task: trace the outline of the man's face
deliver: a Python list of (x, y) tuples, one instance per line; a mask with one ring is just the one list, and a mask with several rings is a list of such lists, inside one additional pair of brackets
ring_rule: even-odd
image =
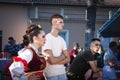
[(63, 19), (59, 18), (56, 18), (52, 20), (52, 24), (55, 29), (59, 31), (61, 31), (62, 30), (64, 26), (64, 22)]
[(91, 43), (90, 48), (93, 53), (98, 53), (99, 49), (100, 49), (101, 45), (100, 41), (95, 41)]

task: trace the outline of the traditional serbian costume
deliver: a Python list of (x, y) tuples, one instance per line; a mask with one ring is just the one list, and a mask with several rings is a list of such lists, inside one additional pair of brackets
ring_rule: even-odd
[(18, 56), (13, 58), (13, 62), (14, 61), (9, 68), (11, 75), (13, 80), (28, 80), (27, 77), (28, 76), (32, 74), (34, 74), (41, 78), (45, 78), (44, 77), (43, 71), (46, 66), (46, 62), (43, 56), (42, 56), (38, 54), (38, 50), (31, 44), (29, 46), (22, 51), (20, 52)]

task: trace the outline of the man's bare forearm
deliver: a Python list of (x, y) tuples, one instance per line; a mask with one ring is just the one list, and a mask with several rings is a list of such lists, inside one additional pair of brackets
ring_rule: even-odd
[(48, 58), (48, 62), (53, 65), (54, 64), (58, 64), (58, 63), (63, 61), (64, 59), (65, 61), (65, 57), (66, 56), (62, 55), (58, 57), (50, 57)]
[(68, 57), (66, 57), (66, 58), (58, 63), (59, 64), (66, 64), (70, 62), (70, 58)]

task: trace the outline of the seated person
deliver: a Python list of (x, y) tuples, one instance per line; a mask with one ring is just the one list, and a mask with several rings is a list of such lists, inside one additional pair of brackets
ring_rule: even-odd
[(114, 69), (115, 64), (115, 60), (111, 58), (112, 59), (108, 59), (108, 65), (105, 65), (103, 68), (103, 80), (118, 80), (116, 74), (115, 67)]
[(8, 53), (12, 56), (10, 57), (17, 56), (17, 53), (20, 49), (20, 47), (17, 43), (16, 45), (16, 41), (13, 37), (9, 37), (8, 40), (8, 45), (7, 43), (4, 47), (4, 52)]
[(74, 41), (73, 48), (69, 51), (70, 59), (70, 64), (71, 64), (73, 60), (79, 53), (79, 44), (75, 42)]
[(69, 80), (95, 80), (93, 79), (98, 80), (102, 80), (102, 69), (97, 67), (97, 58), (98, 52), (100, 48), (101, 43), (99, 39), (97, 38), (93, 38), (91, 41), (89, 48), (89, 50), (83, 52), (77, 55), (76, 58), (75, 58), (70, 66), (70, 67), (67, 73), (68, 79)]

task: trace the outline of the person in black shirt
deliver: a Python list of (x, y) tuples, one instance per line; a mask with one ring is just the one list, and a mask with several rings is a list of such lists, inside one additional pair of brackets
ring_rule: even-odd
[(72, 64), (71, 64), (69, 69), (67, 73), (68, 77), (68, 80), (94, 80), (94, 79), (98, 80), (102, 80), (102, 69), (97, 67), (97, 57), (99, 49), (101, 44), (99, 39), (95, 38), (91, 40), (90, 46), (90, 50), (86, 51), (82, 52), (84, 53), (78, 54), (78, 56), (73, 60)]

